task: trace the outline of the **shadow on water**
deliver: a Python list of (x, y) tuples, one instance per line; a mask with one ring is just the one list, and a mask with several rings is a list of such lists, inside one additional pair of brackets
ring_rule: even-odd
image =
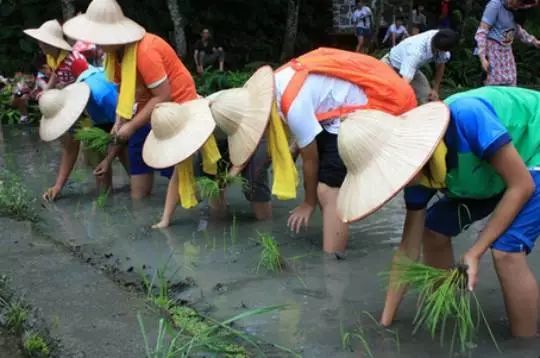
[[(423, 332), (411, 337), (415, 306), (415, 297), (406, 298), (392, 333), (381, 328), (369, 317), (379, 317), (383, 304), (386, 285), (377, 274), (387, 270), (392, 255), (399, 240), (404, 211), (402, 199), (397, 198), (373, 216), (351, 226), (351, 238), (346, 260), (339, 260), (321, 254), (321, 219), (318, 215), (313, 218), (310, 230), (299, 235), (290, 235), (285, 226), (287, 216), (294, 202), (274, 202), (274, 221), (266, 223), (255, 222), (250, 216), (249, 207), (238, 190), (229, 192), (230, 215), (226, 220), (209, 219), (202, 210), (187, 211), (179, 209), (170, 229), (154, 231), (149, 226), (159, 220), (167, 181), (156, 177), (155, 193), (151, 198), (135, 203), (129, 199), (128, 180), (121, 167), (115, 165), (115, 190), (103, 208), (95, 204), (96, 195), (91, 171), (79, 160), (75, 173), (58, 203), (44, 205), (41, 213), (45, 220), (41, 229), (55, 240), (84, 253), (90, 259), (115, 268), (121, 272), (141, 272), (150, 275), (157, 269), (166, 268), (173, 282), (190, 282), (177, 293), (179, 299), (188, 301), (201, 311), (219, 318), (230, 317), (248, 309), (264, 306), (287, 304), (287, 309), (264, 316), (252, 318), (244, 325), (249, 332), (262, 338), (300, 351), (304, 357), (349, 357), (368, 356), (365, 349), (366, 343), (374, 357), (421, 357), (448, 356), (447, 351)], [(4, 129), (5, 139), (3, 156), (6, 164), (14, 167), (32, 193), (38, 196), (54, 181), (59, 157), (58, 143), (45, 144), (39, 141), (34, 129)], [(500, 356), (538, 357), (537, 342), (519, 342), (508, 339), (502, 298), (487, 254), (481, 265), (482, 279), (477, 293), (505, 353)], [(259, 232), (269, 233), (276, 239), (288, 268), (282, 273), (256, 272), (261, 249), (257, 239)], [(483, 357), (494, 356), (496, 352), (485, 333), (472, 351), (473, 356)], [(462, 252), (474, 239), (474, 232), (456, 240), (457, 252)], [(537, 272), (540, 264), (533, 253), (531, 262)], [(343, 335), (357, 336), (344, 345)]]

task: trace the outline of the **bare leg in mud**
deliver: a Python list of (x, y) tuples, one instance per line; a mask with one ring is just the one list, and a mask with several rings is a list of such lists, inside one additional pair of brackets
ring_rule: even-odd
[(153, 185), (154, 177), (153, 172), (148, 174), (136, 175), (132, 175), (130, 180), (131, 188), (131, 198), (134, 200), (139, 200), (149, 196), (151, 194)]
[(450, 237), (436, 233), (430, 230), (426, 229), (423, 236), (423, 260), (425, 264), (436, 268), (445, 269), (451, 268), (454, 264), (454, 257), (452, 245)]
[(502, 289), (507, 314), (510, 324), (512, 337), (533, 337), (537, 336), (538, 301), (539, 297), (539, 293), (538, 284), (534, 275), (530, 270), (525, 253), (509, 253), (493, 249), (492, 254), (495, 267)]
[(337, 214), (337, 199), (339, 191), (339, 188), (332, 188), (325, 184), (319, 182), (317, 190), (319, 201), (323, 217), (323, 249), (325, 253), (336, 254), (343, 254), (346, 249), (349, 229), (348, 224), (343, 223)]
[(176, 209), (177, 205), (179, 201), (178, 184), (178, 177), (176, 167), (169, 182), (165, 201), (163, 214), (160, 222), (151, 227), (155, 229), (160, 229), (168, 227)]

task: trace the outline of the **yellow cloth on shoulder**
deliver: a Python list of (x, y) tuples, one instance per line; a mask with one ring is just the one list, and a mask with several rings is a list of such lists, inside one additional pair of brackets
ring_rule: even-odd
[(295, 199), (297, 195), (298, 173), (290, 151), (287, 134), (284, 124), (279, 114), (277, 104), (274, 100), (270, 117), (270, 124), (268, 128), (268, 149), (272, 162), (273, 175), (272, 194), (276, 196), (279, 200), (288, 200)]
[[(118, 102), (116, 112), (117, 115), (127, 120), (132, 120), (135, 101), (137, 78), (137, 54), (138, 42), (125, 46), (121, 66), (121, 79)], [(106, 55), (104, 67), (108, 79), (113, 82), (115, 81), (116, 72), (117, 57), (115, 53), (107, 53)]]
[[(196, 193), (196, 183), (193, 166), (193, 155), (191, 157), (177, 165), (176, 168), (178, 179), (178, 190), (181, 206), (185, 209), (189, 209), (198, 205), (198, 201)], [(205, 144), (201, 147), (203, 166), (203, 171), (208, 174), (215, 175), (217, 174), (217, 163), (221, 158), (215, 137), (211, 135)]]
[(422, 174), (419, 185), (429, 188), (434, 189), (442, 189), (446, 187), (446, 176), (447, 174), (446, 157), (448, 150), (446, 144), (442, 140), (435, 150), (432, 157), (428, 163), (430, 171), (432, 177), (431, 179)]
[(57, 58), (54, 58), (54, 57), (50, 55), (46, 55), (46, 61), (48, 66), (52, 71), (56, 71), (69, 54), (69, 52), (64, 50), (61, 50)]

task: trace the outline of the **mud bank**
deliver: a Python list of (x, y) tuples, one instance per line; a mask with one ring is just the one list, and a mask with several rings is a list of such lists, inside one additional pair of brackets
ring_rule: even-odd
[[(385, 284), (378, 274), (386, 271), (399, 238), (404, 212), (402, 199), (398, 198), (370, 218), (351, 227), (351, 238), (346, 260), (321, 255), (321, 221), (319, 215), (313, 218), (309, 231), (297, 236), (289, 234), (285, 227), (287, 215), (295, 202), (274, 202), (274, 221), (267, 223), (257, 223), (251, 217), (248, 204), (236, 189), (229, 193), (230, 214), (228, 220), (211, 220), (199, 210), (188, 212), (179, 209), (170, 229), (155, 231), (150, 229), (151, 224), (157, 222), (161, 213), (166, 181), (156, 177), (155, 196), (137, 203), (130, 201), (126, 186), (127, 178), (119, 167), (115, 167), (115, 191), (104, 208), (95, 206), (94, 184), (89, 170), (82, 167), (78, 169), (79, 176), (72, 180), (57, 203), (44, 205), (39, 212), (44, 219), (39, 226), (42, 233), (73, 251), (84, 262), (106, 272), (122, 286), (135, 287), (140, 284), (142, 275), (152, 276), (158, 268), (167, 272), (176, 298), (217, 319), (229, 318), (249, 309), (274, 305), (287, 305), (287, 309), (242, 321), (242, 328), (260, 338), (293, 349), (305, 357), (356, 357), (367, 349), (359, 340), (351, 340), (353, 351), (343, 344), (343, 336), (351, 332), (363, 337), (374, 357), (430, 357), (448, 355), (448, 347), (442, 347), (423, 332), (411, 336), (416, 298), (411, 296), (406, 299), (391, 332), (379, 328), (370, 317), (378, 318), (383, 305)], [(486, 254), (481, 263), (481, 278), (477, 294), (504, 353), (498, 355), (485, 331), (472, 347), (471, 355), (477, 357), (525, 357), (538, 358), (540, 347), (538, 340), (520, 341), (510, 339), (501, 295), (490, 257)], [(28, 188), (37, 196), (53, 182), (59, 154), (57, 144), (41, 144), (33, 130), (4, 130), (6, 140), (3, 148), (9, 161), (21, 164), (15, 169), (23, 177)], [(277, 240), (287, 264), (287, 271), (280, 273), (256, 272), (261, 249), (257, 239), (260, 232), (269, 233)], [(473, 241), (479, 228), (475, 227), (456, 241), (456, 255), (462, 253)], [(539, 253), (537, 249), (529, 258), (534, 271), (540, 275)], [(103, 297), (91, 308), (98, 311), (113, 298)]]

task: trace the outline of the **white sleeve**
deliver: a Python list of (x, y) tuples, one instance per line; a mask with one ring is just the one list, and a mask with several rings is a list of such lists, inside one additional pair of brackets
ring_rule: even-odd
[(318, 134), (322, 132), (322, 127), (316, 117), (314, 105), (309, 92), (301, 90), (290, 107), (287, 117), (287, 121), (289, 128), (294, 136), (300, 149), (304, 148), (313, 142)]

